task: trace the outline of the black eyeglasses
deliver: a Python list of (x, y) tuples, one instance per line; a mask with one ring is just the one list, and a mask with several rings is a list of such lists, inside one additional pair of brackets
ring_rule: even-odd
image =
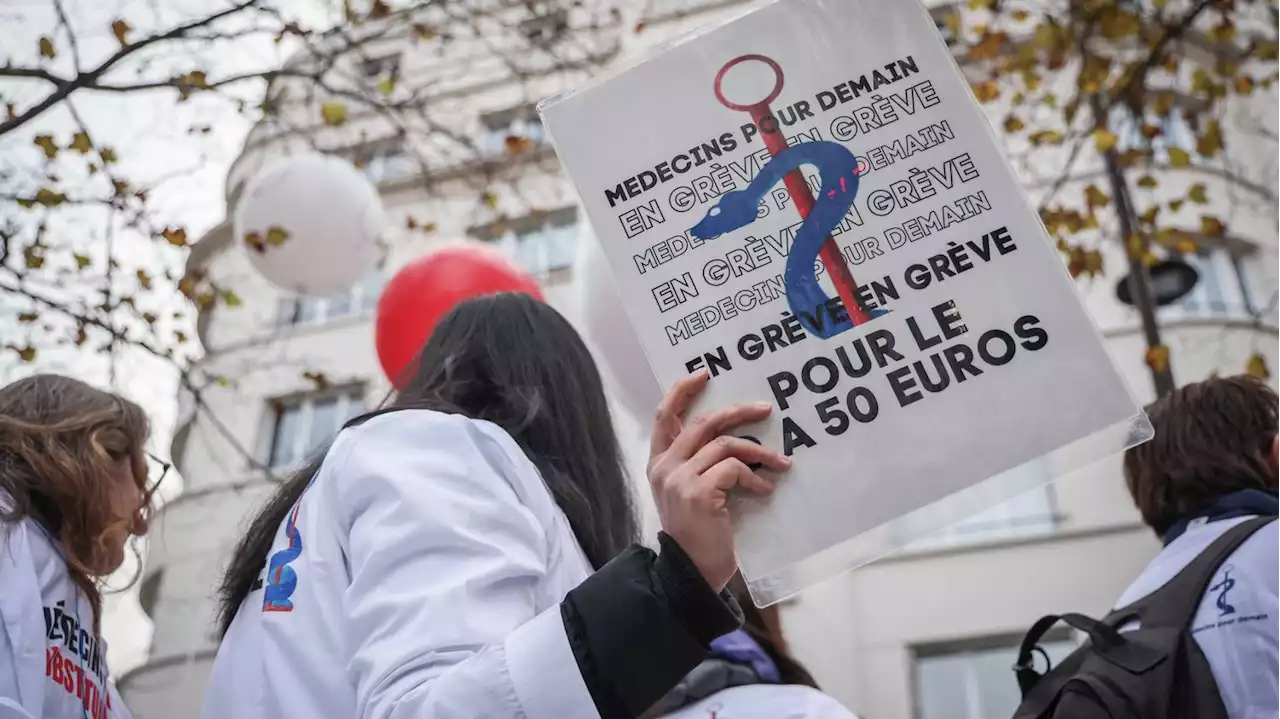
[(165, 462), (150, 452), (146, 452), (148, 464), (148, 477), (155, 477), (154, 481), (150, 482), (153, 489), (159, 486), (165, 478), (172, 466), (169, 462)]

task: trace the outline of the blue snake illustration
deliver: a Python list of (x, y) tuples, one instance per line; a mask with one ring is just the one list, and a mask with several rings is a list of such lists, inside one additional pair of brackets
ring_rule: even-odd
[(1221, 588), (1221, 592), (1216, 601), (1216, 605), (1220, 611), (1220, 617), (1224, 617), (1235, 613), (1235, 607), (1227, 602), (1227, 594), (1234, 586), (1236, 582), (1230, 577), (1231, 566), (1226, 566), (1223, 571), (1223, 580), (1210, 588), (1210, 591), (1217, 591)]
[(289, 599), (296, 589), (297, 581), (296, 572), (288, 565), (297, 559), (303, 551), (302, 537), (296, 525), (297, 516), (301, 503), (294, 508), (286, 528), (286, 534), (290, 540), (289, 545), (271, 556), (267, 572), (268, 583), (265, 589), (263, 611), (291, 611), (294, 605)]
[[(854, 202), (860, 184), (856, 157), (843, 145), (827, 141), (813, 141), (796, 145), (775, 156), (761, 168), (755, 179), (743, 190), (727, 192), (690, 231), (693, 237), (708, 240), (749, 225), (757, 219), (757, 205), (767, 192), (793, 170), (804, 164), (816, 165), (821, 179), (821, 187), (812, 210), (796, 235), (789, 252), (783, 276), (789, 307), (806, 331), (821, 338), (828, 338), (853, 328), (852, 320), (847, 318), (841, 323), (823, 313), (823, 305), (830, 299), (818, 282), (815, 265), (824, 242), (830, 231), (840, 223)], [(882, 309), (876, 309), (869, 314), (875, 318), (887, 312)]]

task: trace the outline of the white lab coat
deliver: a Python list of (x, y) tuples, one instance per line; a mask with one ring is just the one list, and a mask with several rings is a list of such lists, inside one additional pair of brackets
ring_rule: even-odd
[[(1217, 571), (1199, 606), (1191, 625), (1191, 631), (1208, 662), (1229, 716), (1233, 719), (1273, 719), (1277, 717), (1278, 685), (1277, 627), (1280, 578), (1276, 569), (1280, 563), (1280, 525), (1273, 522), (1258, 530), (1241, 544)], [(1116, 606), (1125, 606), (1146, 596), (1163, 586), (1230, 528), (1252, 518), (1240, 517), (1191, 526), (1158, 554), (1120, 598)]]
[(696, 703), (686, 706), (675, 712), (665, 715), (662, 719), (858, 719), (855, 715), (833, 698), (817, 690), (801, 685), (754, 684), (729, 688), (718, 692)]
[[(26, 518), (14, 523), (0, 522), (0, 719), (129, 719), (130, 715), (116, 691), (107, 668), (107, 643), (93, 633), (93, 610), (87, 598), (70, 579), (63, 556), (53, 539), (33, 520)], [(0, 506), (8, 506), (8, 497), (0, 492)]]
[(573, 719), (598, 716), (566, 635), (559, 602), (591, 573), (591, 567), (535, 467), (507, 434), (491, 423), (423, 410), (405, 410), (379, 415), (340, 433), (312, 483), (279, 533), (264, 573), (267, 587), (254, 590), (241, 606), (220, 649), (206, 690), (204, 719), (274, 719), (281, 717), (352, 719), (502, 717)]

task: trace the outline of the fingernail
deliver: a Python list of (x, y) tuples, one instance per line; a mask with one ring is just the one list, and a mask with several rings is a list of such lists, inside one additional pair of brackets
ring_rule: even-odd
[(779, 455), (780, 459), (780, 463), (784, 468), (788, 468), (792, 465), (792, 460), (788, 457), (784, 455)]
[(752, 405), (756, 409), (764, 410), (772, 408), (772, 404), (768, 402), (757, 402)]

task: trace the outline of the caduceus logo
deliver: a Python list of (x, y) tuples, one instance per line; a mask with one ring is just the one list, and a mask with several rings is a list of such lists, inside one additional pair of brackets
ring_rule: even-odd
[(295, 507), (286, 526), (286, 534), (289, 540), (289, 545), (271, 556), (267, 572), (268, 583), (265, 589), (263, 612), (290, 612), (294, 608), (290, 598), (296, 589), (297, 583), (297, 574), (289, 565), (299, 557), (303, 549), (302, 536), (297, 527), (297, 518), (301, 502)]
[[(811, 141), (788, 147), (782, 132), (760, 132), (772, 157), (745, 189), (727, 192), (690, 231), (692, 237), (708, 240), (749, 225), (757, 219), (757, 204), (772, 187), (783, 181), (803, 221), (788, 253), (783, 278), (789, 307), (806, 331), (821, 338), (829, 338), (887, 312), (881, 308), (868, 312), (856, 298), (854, 279), (829, 232), (841, 222), (857, 196), (861, 172), (855, 156), (841, 144), (828, 141)], [(784, 78), (778, 62), (762, 55), (751, 54), (738, 57), (723, 66), (715, 78), (715, 94), (723, 106), (749, 113), (758, 128), (773, 116), (769, 105), (781, 94)], [(766, 98), (750, 106), (728, 101), (721, 90), (726, 71), (747, 60), (765, 63), (775, 75), (775, 86)], [(820, 258), (846, 310), (842, 313), (830, 313), (827, 294), (818, 282), (816, 262)], [(816, 201), (798, 168), (806, 164), (816, 166), (822, 183)]]
[(1234, 566), (1228, 565), (1223, 568), (1223, 578), (1216, 584), (1210, 587), (1211, 592), (1220, 592), (1216, 600), (1216, 605), (1220, 612), (1220, 618), (1235, 614), (1236, 608), (1227, 601), (1227, 595), (1230, 590), (1234, 588), (1236, 581), (1229, 575)]

